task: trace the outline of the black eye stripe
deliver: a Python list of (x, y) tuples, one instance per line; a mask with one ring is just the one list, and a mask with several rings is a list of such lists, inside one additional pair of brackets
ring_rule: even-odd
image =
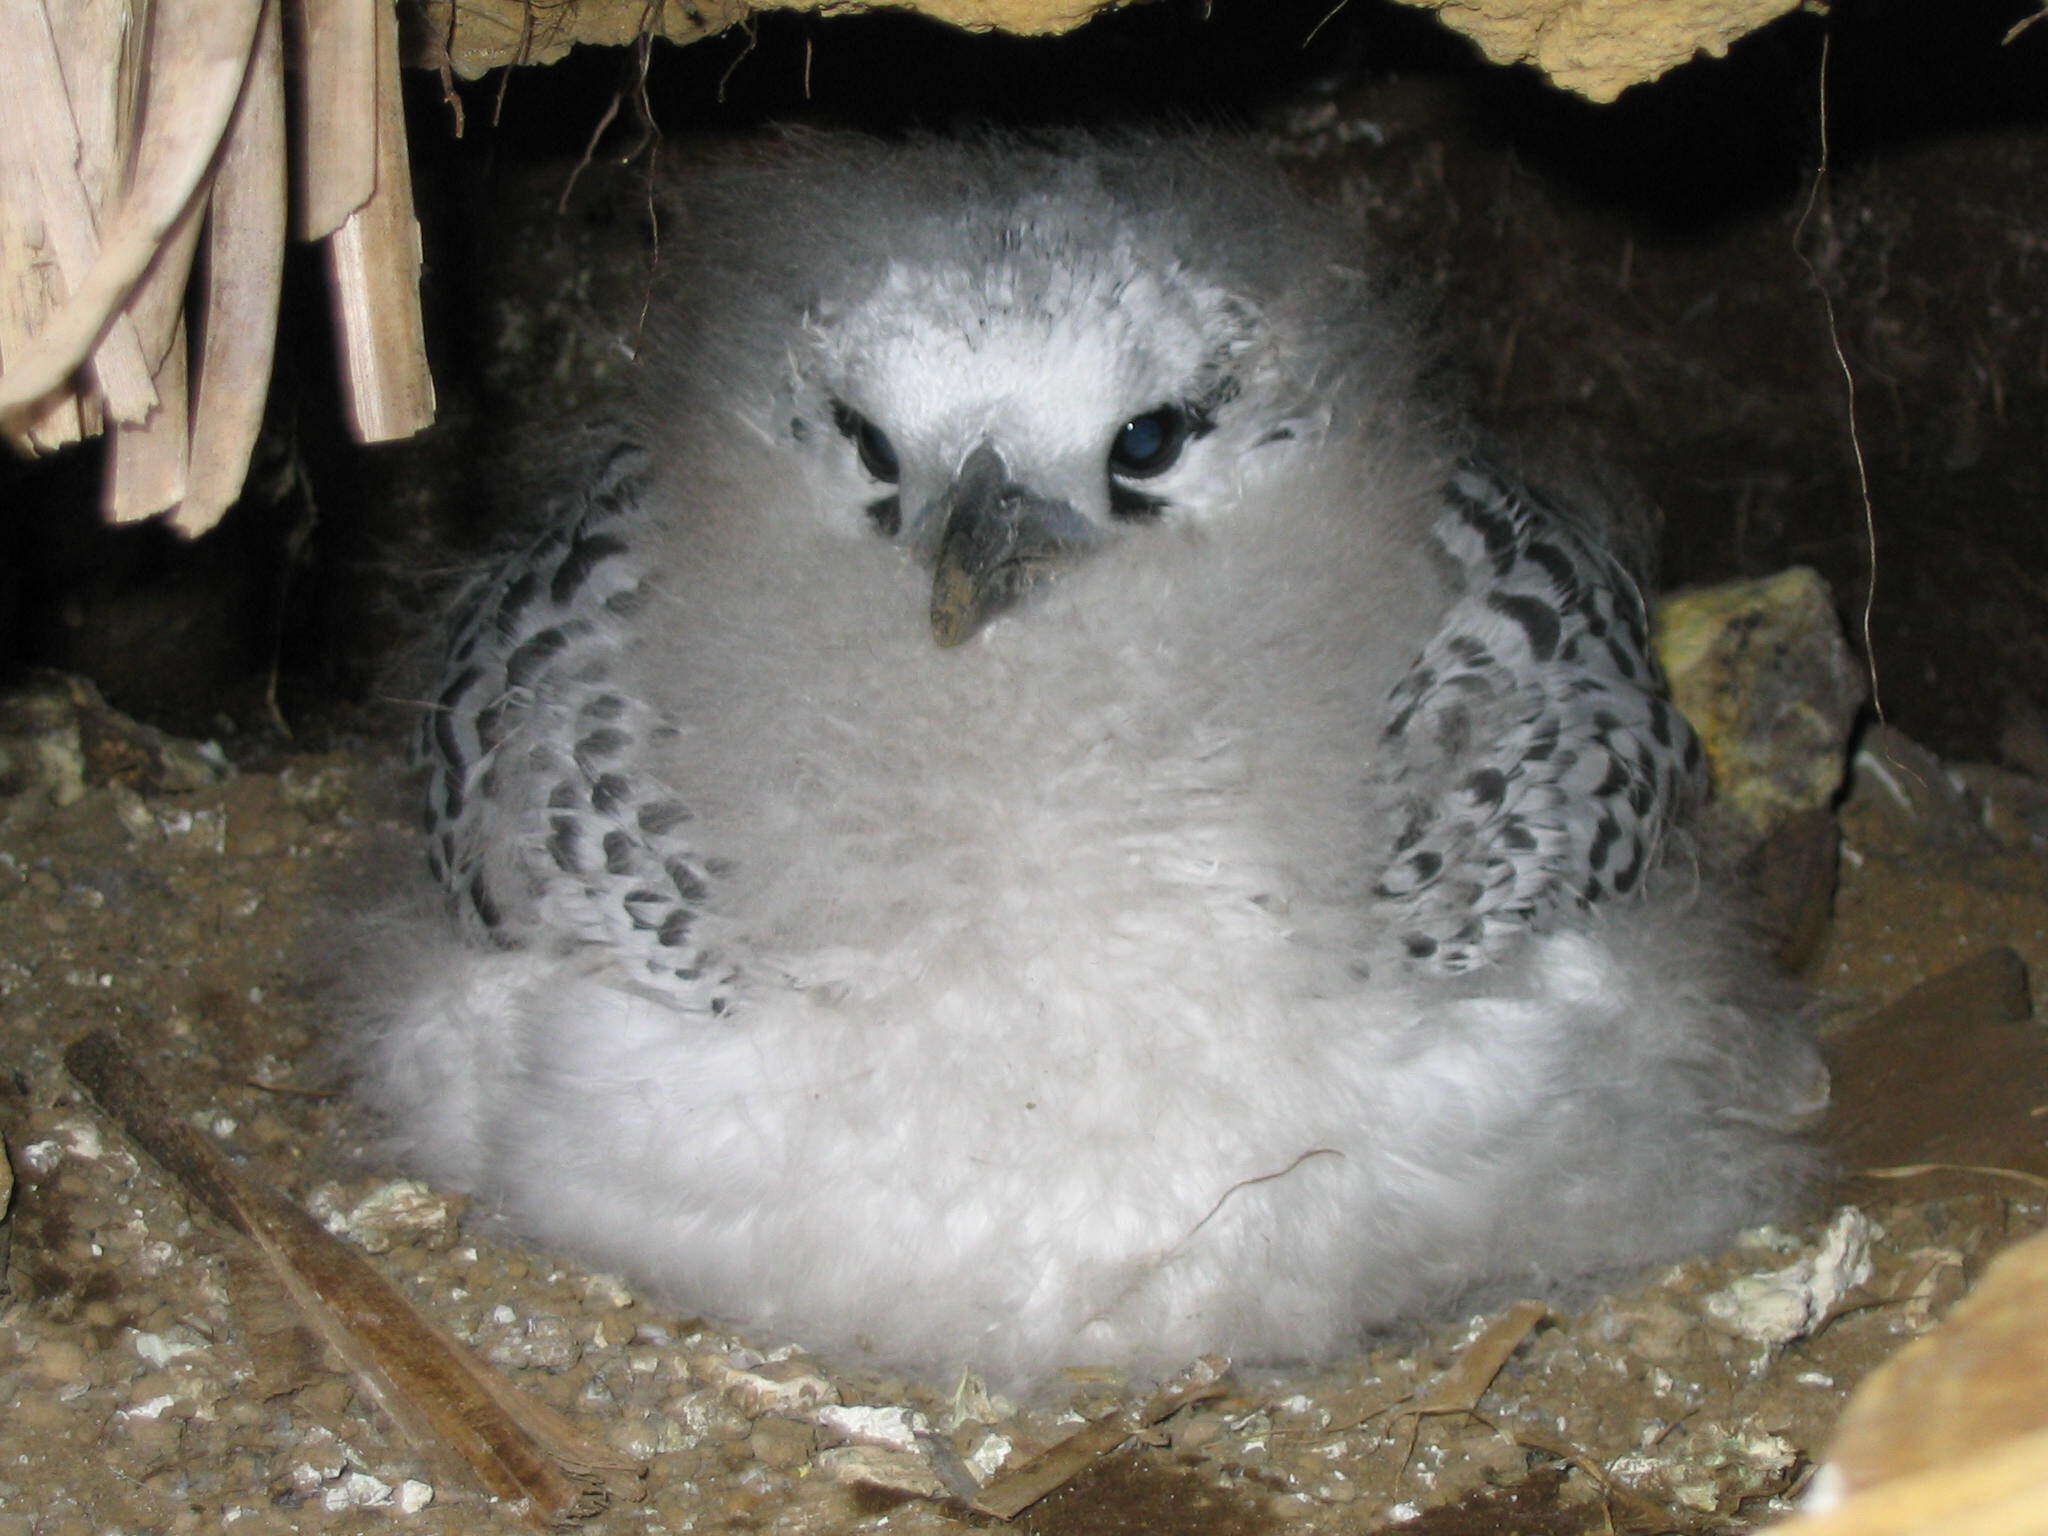
[(886, 435), (871, 421), (840, 402), (831, 404), (835, 426), (854, 445), (863, 468), (875, 479), (894, 484), (900, 476), (900, 464), (893, 446)]
[(1166, 504), (1164, 499), (1134, 489), (1113, 479), (1109, 487), (1111, 516), (1121, 522), (1148, 522), (1158, 520), (1163, 514)]

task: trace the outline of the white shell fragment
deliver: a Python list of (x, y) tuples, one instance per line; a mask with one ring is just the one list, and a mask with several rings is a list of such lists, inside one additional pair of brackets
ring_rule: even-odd
[(918, 1435), (930, 1432), (926, 1416), (916, 1410), (900, 1406), (839, 1405), (830, 1404), (817, 1409), (809, 1416), (819, 1427), (845, 1441), (908, 1452), (918, 1450)]
[(1812, 1334), (1832, 1316), (1845, 1296), (1871, 1276), (1870, 1244), (1879, 1233), (1871, 1219), (1852, 1206), (1837, 1211), (1815, 1252), (1780, 1270), (1741, 1278), (1705, 1299), (1705, 1309), (1715, 1321), (1737, 1335), (1779, 1347)]

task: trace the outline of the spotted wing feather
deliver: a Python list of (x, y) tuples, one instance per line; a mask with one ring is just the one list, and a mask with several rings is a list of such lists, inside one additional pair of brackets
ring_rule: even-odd
[(1520, 939), (1592, 904), (1637, 893), (1671, 829), (1704, 788), (1703, 760), (1697, 737), (1666, 696), (1651, 649), (1646, 607), (1633, 580), (1586, 521), (1474, 461), (1455, 474), (1434, 536), (1456, 571), (1460, 595), (1395, 692), (1377, 772), (1394, 805), (1395, 836), (1374, 889), (1403, 954), (1417, 966), (1451, 974), (1472, 971), (1507, 953)]
[(687, 1007), (720, 1010), (723, 984), (715, 960), (695, 942), (696, 918), (708, 894), (708, 875), (691, 847), (689, 807), (647, 767), (676, 727), (613, 683), (632, 640), (631, 617), (645, 600), (643, 567), (635, 546), (645, 455), (628, 444), (612, 443), (596, 456), (571, 489), (549, 500), (547, 532), (482, 578), (466, 596), (451, 638), (440, 687), (416, 739), (416, 757), (426, 773), (429, 862), (459, 927), (472, 939), (506, 948), (587, 946)]

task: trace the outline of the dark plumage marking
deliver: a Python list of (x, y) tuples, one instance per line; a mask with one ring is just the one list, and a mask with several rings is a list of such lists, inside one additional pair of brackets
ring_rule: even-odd
[(1496, 574), (1503, 574), (1511, 567), (1515, 554), (1515, 529), (1512, 520), (1482, 505), (1453, 485), (1450, 494), (1460, 517), (1480, 538)]
[(509, 639), (516, 630), (520, 617), (541, 589), (541, 579), (536, 571), (528, 570), (511, 583), (505, 590), (494, 615), (495, 623), (501, 635)]
[(617, 755), (632, 739), (626, 732), (615, 727), (603, 727), (584, 736), (576, 742), (574, 752), (580, 764), (587, 765)]
[(657, 943), (664, 947), (678, 947), (683, 943), (693, 922), (693, 916), (686, 910), (679, 907), (670, 911), (657, 930)]
[(1158, 520), (1167, 504), (1163, 498), (1135, 490), (1112, 480), (1110, 487), (1110, 509), (1112, 517), (1121, 521), (1132, 522)]
[(1507, 789), (1507, 775), (1501, 770), (1487, 767), (1467, 778), (1465, 789), (1482, 806), (1497, 807), (1504, 801)]
[(628, 700), (617, 694), (606, 693), (585, 703), (578, 712), (580, 720), (596, 723), (609, 723), (618, 720), (628, 709)]
[(1625, 797), (1633, 813), (1640, 817), (1647, 815), (1656, 797), (1656, 786), (1647, 769), (1639, 764), (1636, 768)]
[(479, 872), (471, 876), (467, 886), (467, 894), (474, 912), (487, 930), (496, 930), (502, 921), (502, 913), (487, 889), (483, 874)]
[(672, 799), (650, 802), (640, 807), (636, 816), (637, 823), (642, 832), (651, 837), (660, 837), (690, 819), (690, 813), (681, 802)]
[(1239, 398), (1242, 393), (1242, 384), (1235, 375), (1225, 374), (1218, 377), (1214, 384), (1186, 405), (1191, 433), (1196, 437), (1204, 436), (1214, 430), (1216, 414), (1225, 406)]
[(866, 516), (880, 534), (893, 538), (901, 531), (901, 508), (899, 495), (891, 494), (869, 503), (865, 509)]
[(444, 687), (438, 697), (438, 701), (444, 712), (453, 712), (458, 708), (463, 698), (481, 676), (481, 669), (473, 664), (462, 668)]
[(1568, 599), (1578, 593), (1581, 585), (1571, 561), (1561, 549), (1540, 540), (1530, 540), (1524, 552), (1525, 558), (1545, 571), (1559, 591)]
[(1649, 710), (1649, 723), (1652, 737), (1658, 746), (1669, 749), (1673, 742), (1672, 710), (1661, 700), (1653, 700)]
[(555, 572), (550, 585), (550, 597), (558, 604), (567, 604), (604, 560), (626, 552), (628, 547), (622, 539), (610, 534), (589, 534), (577, 539)]
[(569, 636), (563, 626), (551, 626), (540, 631), (516, 647), (507, 659), (505, 671), (508, 685), (520, 688), (530, 687), (539, 674), (566, 646)]
[(549, 853), (558, 867), (567, 873), (580, 875), (584, 872), (581, 849), (582, 841), (582, 825), (578, 818), (568, 815), (557, 815), (551, 819), (551, 834), (546, 846)]
[(1634, 888), (1643, 870), (1648, 850), (1639, 838), (1632, 842), (1632, 856), (1628, 864), (1615, 874), (1612, 883), (1617, 894), (1626, 895)]
[(1603, 812), (1598, 819), (1595, 832), (1588, 851), (1588, 865), (1596, 872), (1604, 869), (1620, 836), (1620, 829), (1612, 816)]
[(637, 583), (611, 594), (604, 600), (603, 607), (609, 614), (622, 618), (630, 618), (641, 610), (645, 602), (645, 595), (642, 587)]
[(1548, 662), (1555, 657), (1562, 634), (1562, 627), (1556, 610), (1549, 604), (1527, 595), (1508, 593), (1495, 593), (1488, 596), (1487, 603), (1490, 608), (1518, 625), (1526, 634), (1532, 651), (1539, 660)]
[(644, 889), (635, 889), (622, 896), (621, 902), (635, 928), (644, 931), (656, 931), (659, 926), (659, 918), (672, 908), (673, 899), (661, 893)]
[(708, 893), (706, 888), (694, 871), (682, 859), (671, 859), (663, 866), (679, 896), (685, 901), (694, 903), (702, 901)]
[(434, 747), (441, 760), (457, 773), (467, 770), (467, 765), (456, 728), (456, 714), (453, 707), (445, 704), (433, 712), (430, 722)]
[(631, 784), (624, 776), (614, 773), (606, 773), (598, 776), (590, 785), (590, 803), (600, 813), (609, 816), (617, 816), (631, 798)]
[(506, 721), (509, 710), (508, 701), (500, 697), (478, 712), (475, 717), (477, 734), (480, 743), (486, 752), (492, 751), (502, 744), (506, 734)]
[(606, 833), (601, 844), (607, 873), (621, 875), (632, 873), (635, 866), (635, 844), (627, 833), (615, 829)]

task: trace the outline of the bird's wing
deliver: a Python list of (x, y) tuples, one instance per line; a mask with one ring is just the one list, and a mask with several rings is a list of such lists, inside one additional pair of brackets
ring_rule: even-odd
[(1446, 973), (1476, 970), (1565, 913), (1638, 890), (1668, 830), (1704, 789), (1704, 764), (1698, 739), (1667, 697), (1652, 653), (1646, 607), (1633, 580), (1585, 521), (1473, 460), (1453, 476), (1434, 536), (1459, 574), (1459, 595), (1395, 692), (1374, 773), (1393, 804), (1392, 833), (1374, 888), (1389, 929), (1412, 963)]
[(638, 447), (613, 439), (592, 450), (570, 486), (547, 500), (548, 532), (475, 583), (459, 608), (440, 688), (417, 734), (416, 758), (426, 771), (429, 862), (465, 932), (502, 947), (599, 945), (638, 985), (651, 985), (684, 1004), (718, 1010), (722, 979), (692, 933), (708, 891), (706, 870), (691, 845), (689, 807), (646, 766), (676, 727), (640, 699), (613, 685), (636, 612), (647, 599), (634, 538), (647, 461)]

